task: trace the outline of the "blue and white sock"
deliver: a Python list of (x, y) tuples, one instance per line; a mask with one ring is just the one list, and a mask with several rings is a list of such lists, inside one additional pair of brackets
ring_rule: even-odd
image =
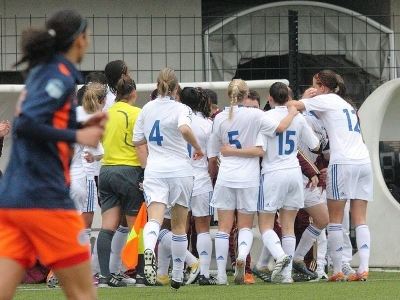
[(97, 249), (97, 243), (98, 239), (96, 239), (95, 243), (92, 250), (91, 261), (92, 275), (95, 275), (100, 273), (100, 268)]
[(188, 250), (187, 250), (185, 258), (185, 263), (186, 261), (187, 266), (191, 266), (195, 264), (196, 262), (197, 264), (198, 259)]
[(295, 251), (293, 258), (293, 260), (304, 260), (304, 258), (307, 253), (311, 248), (318, 237), (321, 233), (321, 231), (310, 224), (303, 233), (298, 245)]
[(296, 239), (295, 236), (291, 236), (287, 235), (286, 236), (282, 236), (282, 248), (286, 254), (290, 257), (291, 260), (289, 264), (284, 269), (282, 273), (282, 275), (287, 277), (287, 276), (291, 277), (292, 267), (292, 260), (295, 250), (296, 243)]
[(91, 245), (90, 241), (91, 235), (91, 228), (87, 228), (85, 229), (84, 230), (84, 231), (88, 238), (89, 243), (88, 247), (89, 245), (88, 251), (89, 249), (89, 254), (91, 254)]
[(256, 263), (256, 267), (259, 269), (267, 269), (268, 267), (268, 263), (271, 258), (273, 258), (270, 252), (266, 246), (263, 246), (261, 252), (258, 262)]
[(196, 246), (199, 254), (200, 264), (200, 275), (204, 275), (207, 279), (208, 278), (210, 277), (209, 270), (211, 261), (212, 247), (212, 240), (210, 235), (209, 232), (202, 232), (204, 233), (199, 233), (197, 236), (197, 242)]
[(182, 282), (183, 280), (183, 274), (184, 264), (186, 256), (188, 243), (187, 237), (186, 233), (185, 235), (177, 235), (173, 234), (172, 237), (171, 247), (173, 263), (172, 277), (175, 281)]
[(343, 239), (342, 224), (329, 223), (328, 228), (329, 232), (328, 233), (328, 240), (330, 252), (331, 260), (332, 258), (333, 268), (333, 274), (338, 274), (336, 273), (342, 272), (342, 259), (343, 243)]
[(243, 228), (239, 231), (238, 236), (238, 258), (240, 258), (245, 261), (247, 256), (250, 252), (253, 240), (253, 234), (251, 229), (249, 228)]
[(325, 266), (327, 263), (327, 238), (325, 229), (323, 230), (322, 230), (320, 235), (318, 236), (317, 241), (317, 264), (321, 266)]
[(283, 249), (282, 250), (281, 242), (278, 236), (274, 230), (270, 229), (266, 230), (262, 233), (262, 239), (265, 247), (267, 247), (271, 254), (274, 258), (276, 260), (282, 257), (285, 253)]
[(359, 268), (358, 269), (358, 273), (360, 274), (365, 271), (369, 271), (369, 267), (370, 247), (370, 234), (369, 227), (366, 225), (360, 225), (355, 228), (356, 236), (356, 241), (358, 250), (358, 254), (360, 262)]
[(159, 233), (161, 225), (155, 220), (154, 219), (150, 219), (146, 224), (143, 230), (144, 248), (145, 249), (150, 249), (154, 252), (155, 247)]
[(121, 271), (122, 262), (121, 258), (121, 254), (122, 250), (126, 243), (129, 231), (128, 228), (120, 225), (117, 229), (116, 233), (114, 234), (113, 239), (111, 244), (110, 265), (110, 272), (115, 274), (119, 274)]
[(157, 275), (162, 276), (168, 275), (168, 270), (169, 268), (172, 255), (171, 251), (172, 233), (172, 232), (166, 229), (164, 229), (160, 231), (158, 239), (159, 243), (158, 245), (157, 266)]
[(229, 247), (229, 233), (221, 232), (220, 231), (216, 233), (215, 240), (215, 249), (216, 259), (218, 271), (218, 277), (225, 277), (226, 275), (226, 269), (227, 259)]

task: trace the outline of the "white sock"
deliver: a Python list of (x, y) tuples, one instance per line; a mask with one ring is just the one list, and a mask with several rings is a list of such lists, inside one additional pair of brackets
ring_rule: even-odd
[(338, 274), (336, 273), (342, 272), (342, 261), (343, 241), (342, 224), (329, 223), (328, 227), (329, 229), (328, 236), (328, 240), (330, 252), (331, 260), (332, 258), (333, 268), (333, 274)]
[(268, 267), (268, 263), (272, 256), (270, 252), (267, 247), (263, 246), (261, 252), (258, 262), (257, 261), (256, 267), (259, 269), (267, 269)]
[(295, 236), (291, 236), (287, 235), (286, 236), (282, 236), (282, 248), (286, 254), (290, 257), (291, 260), (287, 267), (284, 268), (283, 273), (282, 271), (283, 276), (291, 276), (292, 268), (292, 260), (295, 251), (296, 241), (296, 240)]
[(158, 245), (157, 266), (157, 275), (162, 276), (168, 275), (168, 270), (170, 265), (170, 261), (172, 256), (171, 249), (172, 236), (172, 232), (166, 229), (164, 229), (160, 231), (158, 239), (159, 243)]
[(350, 229), (349, 231), (350, 225), (350, 216), (349, 212), (350, 208), (350, 200), (347, 200), (344, 210), (343, 221), (342, 220), (343, 241), (342, 261), (342, 265), (345, 263), (350, 263), (352, 259), (353, 253), (353, 247), (350, 238)]
[(369, 267), (370, 247), (370, 233), (369, 229), (367, 225), (360, 225), (355, 228), (356, 235), (356, 239), (360, 264), (358, 269), (358, 273), (360, 274), (365, 271), (369, 271)]
[(145, 249), (149, 249), (153, 251), (154, 252), (155, 247), (160, 229), (161, 225), (155, 220), (154, 219), (150, 219), (146, 224), (143, 230), (144, 248)]
[(204, 233), (199, 233), (197, 236), (197, 241), (196, 246), (199, 254), (200, 262), (200, 275), (204, 275), (207, 279), (208, 278), (210, 277), (209, 270), (211, 261), (212, 247), (212, 240), (210, 235), (209, 232), (202, 232)]
[(226, 276), (226, 269), (227, 259), (229, 247), (229, 233), (221, 232), (220, 231), (216, 233), (215, 240), (215, 251), (217, 264), (218, 272), (218, 277), (222, 277)]
[(97, 251), (97, 237), (92, 251), (91, 259), (91, 263), (92, 275), (94, 275), (98, 273), (100, 273), (100, 268)]
[(89, 246), (88, 251), (89, 249), (89, 254), (91, 254), (91, 245), (90, 241), (91, 235), (91, 228), (87, 228), (85, 229), (84, 230), (85, 234), (88, 236)]
[(187, 265), (187, 266), (191, 266), (196, 263), (197, 263), (198, 259), (189, 251), (187, 249), (185, 261)]
[(271, 254), (274, 258), (276, 260), (282, 257), (285, 253), (283, 249), (282, 248), (280, 240), (277, 234), (276, 234), (274, 230), (270, 229), (266, 230), (262, 233), (262, 239), (265, 247), (267, 247)]
[(323, 266), (325, 266), (327, 263), (326, 259), (327, 251), (327, 244), (326, 229), (322, 230), (320, 235), (318, 236), (317, 241), (318, 245), (317, 246), (317, 264)]
[(183, 273), (185, 258), (187, 251), (188, 242), (187, 240), (187, 236), (186, 234), (182, 235), (177, 235), (173, 234), (172, 237), (171, 247), (173, 263), (172, 278), (173, 279), (177, 281), (182, 282), (183, 280)]
[(250, 251), (252, 245), (253, 239), (253, 234), (251, 229), (249, 228), (243, 228), (239, 231), (238, 236), (238, 258), (240, 258), (246, 261), (246, 258)]
[(304, 257), (311, 248), (313, 244), (318, 237), (321, 233), (321, 231), (310, 224), (303, 233), (299, 243), (295, 251), (293, 258), (293, 260), (304, 260)]
[(122, 261), (121, 258), (121, 252), (126, 243), (129, 231), (128, 232), (128, 227), (125, 227), (120, 225), (117, 229), (117, 230), (113, 237), (111, 245), (110, 264), (109, 263), (111, 273), (119, 274), (121, 270)]

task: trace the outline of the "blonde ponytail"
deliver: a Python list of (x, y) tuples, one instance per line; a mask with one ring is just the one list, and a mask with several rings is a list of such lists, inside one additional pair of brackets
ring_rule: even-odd
[(245, 98), (245, 97), (248, 92), (248, 88), (246, 82), (241, 79), (233, 79), (230, 83), (228, 87), (228, 94), (231, 100), (229, 114), (228, 118), (230, 121), (233, 117), (233, 106), (237, 104), (237, 103), (241, 103)]

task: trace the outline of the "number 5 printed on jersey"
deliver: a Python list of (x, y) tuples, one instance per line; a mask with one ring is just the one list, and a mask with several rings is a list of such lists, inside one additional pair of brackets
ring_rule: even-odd
[(228, 132), (228, 136), (229, 144), (234, 145), (235, 145), (237, 149), (241, 149), (242, 147), (239, 140), (235, 139), (234, 138), (234, 137), (239, 135), (239, 133), (236, 129), (236, 131), (232, 131)]
[(149, 135), (148, 141), (149, 140), (151, 142), (156, 142), (158, 146), (162, 146), (163, 137), (160, 132), (160, 120), (156, 120), (154, 123), (154, 124)]

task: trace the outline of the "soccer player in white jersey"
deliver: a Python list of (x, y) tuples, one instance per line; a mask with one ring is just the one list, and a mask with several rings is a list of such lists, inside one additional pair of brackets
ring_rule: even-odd
[[(208, 169), (208, 161), (206, 155), (200, 160), (191, 160), (195, 178), (193, 191), (190, 203), (191, 212), (195, 223), (197, 235), (197, 243), (196, 245), (200, 260), (200, 268), (199, 285), (215, 285), (217, 280), (210, 275), (209, 270), (211, 261), (212, 247), (212, 240), (210, 234), (210, 225), (211, 217), (214, 213), (214, 209), (210, 204), (212, 196), (213, 187)], [(207, 93), (201, 88), (186, 87), (181, 91), (180, 98), (181, 102), (191, 108), (193, 112), (191, 127), (202, 149), (206, 149), (211, 135), (212, 125), (212, 121), (209, 119), (211, 111), (211, 101)], [(192, 154), (191, 146), (188, 144), (189, 156), (193, 155)]]
[[(304, 201), (304, 210), (312, 217), (313, 221), (306, 229), (303, 233), (293, 257), (293, 268), (298, 272), (305, 275), (310, 279), (316, 279), (319, 274), (309, 271), (304, 262), (304, 257), (321, 234), (325, 235), (325, 229), (329, 221), (327, 206), (324, 197), (321, 196), (321, 191), (311, 185), (310, 179), (303, 175)], [(307, 122), (311, 127), (321, 143), (321, 148), (324, 151), (329, 148), (326, 131), (317, 116), (312, 112), (304, 112), (303, 116)], [(299, 140), (298, 148), (299, 148), (307, 159), (308, 158), (312, 165), (316, 162), (318, 155), (310, 150), (310, 148), (301, 140)], [(321, 251), (324, 255), (325, 260), (326, 248), (325, 246), (325, 252)], [(327, 278), (326, 274), (322, 274), (322, 275), (326, 280)]]
[[(289, 127), (284, 132), (271, 136), (263, 135), (266, 150), (262, 162), (260, 194), (258, 204), (258, 213), (259, 227), (264, 244), (277, 262), (271, 276), (271, 282), (292, 283), (291, 272), (292, 267), (290, 263), (295, 250), (294, 222), (298, 209), (302, 208), (304, 204), (302, 174), (297, 155), (297, 148), (300, 138), (310, 149), (319, 150), (319, 141), (302, 115), (298, 114), (293, 120)], [(287, 114), (288, 89), (286, 85), (280, 82), (276, 82), (270, 88), (269, 103), (273, 109), (265, 113), (270, 118), (278, 121), (283, 119)], [(273, 229), (276, 211), (279, 210), (282, 233), (282, 246), (277, 235)]]
[(342, 271), (342, 255), (343, 245), (342, 222), (346, 200), (350, 199), (352, 221), (355, 226), (357, 246), (360, 263), (358, 270), (355, 274), (349, 276), (347, 280), (352, 281), (367, 280), (369, 273), (370, 233), (366, 221), (367, 202), (373, 200), (373, 180), (370, 159), (368, 150), (362, 139), (358, 117), (354, 108), (345, 100), (336, 94), (335, 90), (340, 87), (335, 73), (330, 70), (323, 70), (313, 76), (313, 89), (309, 89), (308, 98), (297, 101), (290, 101), (289, 105), (295, 105), (298, 109), (316, 112), (328, 133), (330, 145), (330, 157), (327, 175), (327, 201), (329, 212), (329, 229), (328, 240), (334, 271), (328, 281), (343, 281), (345, 277)]
[(144, 239), (145, 277), (150, 284), (156, 284), (156, 271), (154, 251), (161, 224), (164, 218), (164, 213), (167, 207), (171, 209), (172, 242), (171, 246), (173, 262), (171, 288), (177, 290), (182, 283), (184, 262), (188, 243), (185, 228), (190, 196), (193, 189), (194, 174), (188, 154), (187, 142), (193, 147), (193, 159), (201, 159), (204, 155), (203, 151), (197, 141), (190, 127), (192, 115), (191, 108), (175, 101), (175, 96), (179, 86), (177, 77), (172, 69), (166, 68), (159, 73), (157, 80), (158, 98), (147, 103), (142, 109), (135, 126), (133, 140), (136, 146), (147, 143), (149, 152), (144, 177), (143, 187), (148, 213), (148, 221), (145, 226), (143, 232)]
[[(97, 195), (97, 188), (94, 179), (95, 166), (93, 162), (101, 160), (105, 150), (100, 142), (96, 148), (84, 146), (76, 143), (74, 146), (74, 154), (71, 161), (70, 172), (71, 177), (70, 196), (74, 201), (78, 211), (81, 213), (86, 225), (86, 231), (89, 237), (89, 239), (94, 212), (96, 209), (98, 200)], [(107, 89), (101, 83), (91, 83), (85, 87), (85, 91), (82, 98), (82, 106), (78, 106), (76, 110), (77, 118), (78, 122), (83, 122), (87, 120), (97, 112), (100, 112), (105, 103)]]
[(280, 122), (267, 117), (261, 110), (245, 108), (242, 104), (248, 93), (247, 83), (240, 79), (233, 79), (228, 87), (228, 95), (231, 105), (215, 117), (208, 155), (211, 165), (211, 177), (213, 175), (221, 147), (226, 144), (235, 149), (249, 148), (256, 151), (249, 153), (243, 153), (238, 156), (221, 156), (221, 161), (212, 199), (212, 206), (218, 209), (218, 231), (215, 238), (215, 250), (218, 269), (217, 284), (222, 285), (227, 285), (226, 267), (229, 244), (229, 234), (233, 225), (235, 208), (237, 211), (237, 226), (239, 231), (238, 240), (238, 256), (236, 260), (235, 283), (239, 284), (244, 283), (244, 275), (245, 259), (251, 248), (253, 239), (252, 228), (254, 216), (256, 211), (260, 176), (259, 159), (253, 155), (263, 156), (262, 141), (257, 141), (257, 136), (260, 131), (268, 135), (275, 135), (275, 132), (283, 132), (289, 125), (296, 113), (292, 110), (286, 113), (286, 118)]

